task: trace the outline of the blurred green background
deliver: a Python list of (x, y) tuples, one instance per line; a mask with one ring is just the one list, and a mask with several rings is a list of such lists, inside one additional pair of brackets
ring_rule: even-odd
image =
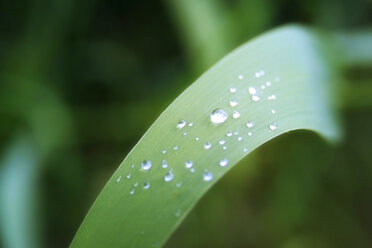
[[(8, 248), (39, 247), (67, 247), (88, 210), (109, 177), (155, 119), (187, 86), (209, 67), (237, 46), (263, 32), (282, 24), (297, 22), (331, 30), (353, 30), (372, 27), (372, 0), (318, 0), (306, 1), (284, 0), (165, 0), (161, 1), (89, 0), (0, 0), (0, 243), (0, 247)], [(354, 96), (353, 104), (344, 106), (341, 110), (346, 137), (339, 146), (331, 146), (316, 135), (305, 131), (297, 131), (280, 137), (263, 146), (238, 165), (207, 194), (170, 239), (165, 247), (372, 247), (372, 94), (359, 98)], [(372, 64), (342, 67), (342, 77), (356, 87), (372, 85)]]

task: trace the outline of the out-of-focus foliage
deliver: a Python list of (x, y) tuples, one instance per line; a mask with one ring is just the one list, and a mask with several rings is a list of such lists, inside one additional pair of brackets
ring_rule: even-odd
[[(14, 173), (9, 183), (24, 189), (1, 197), (0, 245), (12, 248), (10, 239), (26, 240), (31, 236), (34, 240), (22, 247), (67, 247), (85, 214), (102, 187), (127, 153), (161, 112), (183, 89), (206, 69), (234, 47), (270, 28), (289, 22), (299, 22), (330, 29), (345, 30), (370, 27), (372, 19), (372, 2), (367, 0), (326, 1), (256, 0), (183, 1), (179, 0), (148, 1), (144, 3), (139, 1), (37, 0), (0, 1), (0, 118), (1, 178), (8, 172)], [(314, 135), (304, 132), (297, 132), (272, 141), (254, 154), (254, 166), (246, 167), (244, 161), (220, 182), (206, 196), (169, 241), (167, 247), (366, 247), (372, 246), (372, 200), (371, 193), (372, 163), (372, 121), (371, 62), (362, 65), (348, 64), (342, 69), (350, 87), (347, 105), (342, 107), (346, 139), (339, 147), (331, 147)], [(20, 213), (15, 217), (24, 216), (23, 221), (31, 221), (25, 226), (40, 226), (33, 229), (27, 228), (11, 233), (4, 201), (20, 199), (21, 203), (37, 207), (33, 211)], [(6, 170), (13, 160), (20, 166), (29, 160), (29, 169), (35, 170), (25, 177), (25, 171)], [(30, 190), (36, 197), (21, 197)], [(18, 148), (19, 158), (12, 160), (12, 155)], [(1, 185), (8, 182), (2, 179)]]

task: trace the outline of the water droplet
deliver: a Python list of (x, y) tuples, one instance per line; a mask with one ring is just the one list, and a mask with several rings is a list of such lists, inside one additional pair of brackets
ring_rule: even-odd
[(146, 160), (144, 160), (141, 165), (141, 168), (144, 170), (149, 170), (150, 169), (152, 165), (150, 161)]
[(273, 94), (267, 97), (269, 101), (270, 100), (275, 100), (276, 98), (277, 97)]
[(185, 128), (186, 122), (185, 120), (184, 120), (180, 120), (177, 124), (177, 128), (182, 129), (184, 126)]
[(277, 123), (273, 123), (269, 125), (270, 130), (273, 131), (277, 129)]
[(174, 146), (173, 148), (174, 150), (178, 150), (178, 146)]
[(164, 154), (167, 152), (165, 149), (161, 152)]
[(205, 171), (203, 175), (203, 180), (207, 182), (213, 180), (213, 174), (211, 172)]
[(244, 79), (244, 76), (242, 75), (238, 75), (238, 79), (241, 79), (239, 80)]
[(209, 149), (213, 146), (212, 145), (210, 142), (208, 142), (204, 144), (204, 149), (208, 150)]
[(210, 119), (213, 124), (219, 124), (223, 123), (227, 120), (228, 116), (228, 115), (224, 110), (220, 109), (215, 109), (210, 115)]
[(272, 114), (276, 114), (276, 112), (273, 108), (271, 111)]
[(225, 146), (223, 146), (222, 149), (225, 150), (228, 148)]
[(187, 134), (187, 132), (184, 132), (183, 135), (186, 136)]
[(137, 187), (138, 186), (138, 182), (135, 182), (134, 185), (134, 187)]
[(260, 99), (261, 98), (257, 95), (252, 95), (252, 100), (255, 102), (259, 101)]
[(164, 177), (164, 181), (167, 182), (169, 182), (173, 180), (174, 179), (174, 175), (172, 171), (170, 171), (166, 173)]
[(132, 170), (134, 167), (134, 165), (131, 165)]
[(247, 152), (248, 151), (246, 147), (245, 149), (244, 147), (243, 152)]
[(261, 85), (261, 89), (265, 90), (264, 89), (267, 87), (265, 85)]
[(252, 132), (248, 132), (248, 136), (252, 136)]
[(240, 117), (240, 113), (238, 111), (234, 111), (233, 114), (233, 118), (236, 119)]
[(236, 131), (235, 130), (234, 135), (238, 135), (239, 133), (240, 132)]
[(135, 189), (133, 187), (129, 192), (129, 194), (133, 195), (135, 193)]
[(231, 100), (230, 101), (230, 106), (234, 107), (238, 105), (238, 101), (235, 99)]
[(176, 184), (176, 187), (181, 187), (182, 185), (182, 183), (180, 182)]
[(129, 179), (131, 178), (131, 173), (130, 173), (126, 175), (126, 178)]
[(220, 146), (221, 145), (225, 144), (226, 141), (223, 139), (219, 141)]
[(186, 161), (185, 164), (186, 169), (187, 168), (191, 168), (193, 166), (193, 162), (191, 161)]
[(257, 93), (256, 89), (253, 87), (249, 87), (249, 89), (248, 90), (251, 95), (253, 95)]
[(194, 167), (193, 169), (192, 167), (190, 170), (191, 173), (194, 173), (195, 171)]
[(182, 213), (183, 212), (179, 209), (178, 209), (175, 214), (176, 217), (180, 217)]
[(254, 125), (253, 121), (248, 121), (250, 122), (247, 122), (246, 126), (249, 128), (252, 128)]
[(119, 176), (116, 180), (116, 182), (120, 182), (121, 178), (121, 176)]
[(192, 123), (191, 121), (188, 125), (191, 127), (194, 125), (193, 121)]
[(236, 92), (236, 88), (233, 87), (229, 89), (230, 93), (235, 93)]
[(225, 134), (229, 137), (231, 137), (233, 135), (231, 131), (230, 131)]
[(257, 72), (256, 71), (255, 75), (257, 78), (262, 77), (264, 74), (265, 76), (265, 71), (262, 70)]
[(162, 163), (162, 168), (167, 168), (168, 166), (168, 164), (166, 160), (163, 160)]
[(280, 80), (279, 76), (278, 78), (277, 76), (275, 79), (276, 82), (279, 82)]
[(196, 137), (195, 140), (198, 141), (201, 139), (198, 137)]
[(271, 86), (271, 82), (269, 81), (267, 81), (266, 84), (266, 86), (270, 87)]
[(243, 138), (239, 136), (237, 139), (238, 141), (242, 141)]
[(220, 160), (219, 164), (222, 168), (223, 167), (227, 166), (229, 162), (228, 159), (223, 159), (221, 160)]
[(148, 182), (144, 183), (143, 189), (144, 188), (145, 189), (149, 189), (150, 188), (150, 184), (151, 183)]

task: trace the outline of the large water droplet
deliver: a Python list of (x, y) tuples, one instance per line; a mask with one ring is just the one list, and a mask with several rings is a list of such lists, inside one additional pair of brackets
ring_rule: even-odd
[(220, 160), (219, 164), (222, 168), (223, 167), (227, 166), (229, 162), (228, 159), (223, 159), (221, 160)]
[(151, 183), (148, 182), (144, 183), (143, 189), (144, 188), (145, 189), (149, 189), (150, 188), (150, 184)]
[(203, 175), (203, 180), (207, 182), (213, 180), (213, 174), (211, 172), (205, 171)]
[(146, 160), (144, 160), (141, 165), (141, 168), (144, 170), (149, 170), (150, 169), (152, 165), (150, 161)]
[(174, 179), (174, 175), (172, 171), (170, 171), (166, 173), (164, 177), (164, 181), (167, 182), (169, 182), (173, 180)]
[(240, 112), (236, 111), (234, 111), (233, 114), (233, 118), (236, 119), (240, 117)]
[(186, 161), (185, 164), (186, 169), (187, 168), (191, 168), (193, 166), (193, 162), (191, 161)]
[(163, 160), (162, 163), (162, 168), (167, 168), (168, 166), (168, 164), (166, 160)]
[(273, 131), (277, 129), (277, 123), (273, 123), (269, 125), (270, 130)]
[(185, 128), (186, 122), (185, 120), (184, 120), (180, 120), (177, 124), (177, 128), (182, 129), (184, 126)]
[(230, 106), (234, 107), (238, 105), (238, 101), (236, 99), (232, 99), (231, 101), (230, 99)]
[(209, 150), (212, 146), (213, 145), (209, 142), (208, 142), (204, 144), (204, 149)]
[(210, 115), (210, 119), (213, 124), (219, 124), (223, 123), (227, 120), (228, 116), (228, 114), (222, 109), (215, 109)]

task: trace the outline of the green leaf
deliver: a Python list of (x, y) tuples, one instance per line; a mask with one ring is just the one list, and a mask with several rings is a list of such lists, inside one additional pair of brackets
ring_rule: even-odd
[[(335, 70), (329, 52), (328, 38), (316, 31), (297, 26), (289, 26), (269, 32), (249, 42), (228, 55), (204, 74), (178, 97), (160, 116), (128, 155), (102, 191), (86, 217), (70, 247), (146, 247), (161, 246), (205, 192), (246, 155), (259, 146), (279, 135), (292, 130), (301, 129), (313, 130), (331, 141), (337, 141), (340, 137), (340, 132), (333, 106), (336, 98), (333, 86)], [(228, 118), (223, 124), (213, 124), (210, 119), (210, 114), (216, 109), (223, 109), (228, 114)], [(147, 170), (141, 169), (141, 163), (146, 160), (151, 162), (151, 168)], [(186, 121), (185, 127), (177, 129), (177, 123), (182, 120)], [(165, 176), (171, 172), (174, 178), (166, 183)], [(184, 165), (187, 161), (193, 161), (192, 170)], [(220, 161), (225, 159), (229, 160), (227, 166), (220, 166)], [(229, 104), (232, 99), (239, 103), (233, 107)], [(162, 168), (163, 159), (168, 163), (168, 168)], [(233, 111), (238, 111), (241, 115), (235, 119)], [(203, 148), (206, 143), (212, 144), (210, 149)], [(249, 121), (253, 123), (252, 127), (246, 126)], [(233, 88), (237, 90), (233, 93), (229, 90)]]

